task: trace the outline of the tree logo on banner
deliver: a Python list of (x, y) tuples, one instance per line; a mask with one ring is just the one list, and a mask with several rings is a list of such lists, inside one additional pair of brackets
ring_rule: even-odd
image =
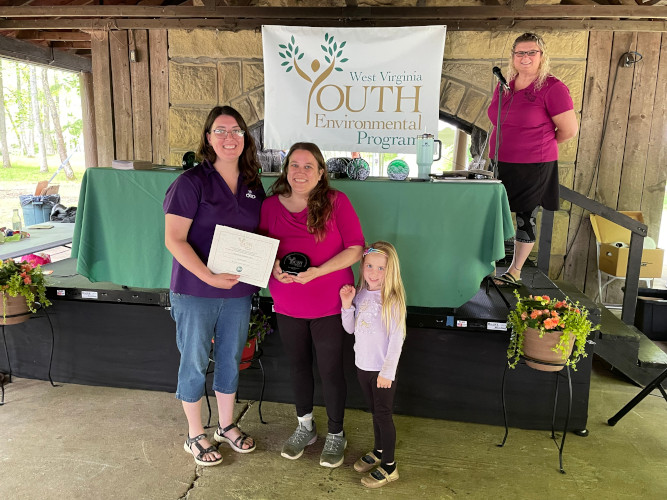
[(285, 71), (290, 72), (293, 68), (299, 76), (311, 84), (307, 106), (307, 118), (306, 123), (309, 124), (311, 98), (318, 86), (328, 78), (332, 71), (344, 71), (336, 64), (343, 64), (349, 60), (346, 58), (339, 59), (343, 53), (343, 48), (346, 44), (345, 40), (339, 44), (334, 41), (334, 36), (330, 36), (325, 32), (324, 39), (325, 43), (320, 46), (324, 53), (324, 58), (328, 65), (318, 76), (318, 73), (322, 67), (320, 61), (316, 58), (311, 62), (312, 77), (301, 68), (298, 63), (304, 56), (305, 52), (299, 52), (299, 48), (293, 35), (288, 44), (279, 44), (279, 48), (284, 51), (279, 51), (279, 55), (285, 60), (280, 65), (285, 67)]

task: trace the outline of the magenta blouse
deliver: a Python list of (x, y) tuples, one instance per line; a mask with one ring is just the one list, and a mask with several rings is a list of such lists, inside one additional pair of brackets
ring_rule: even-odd
[[(308, 209), (295, 213), (289, 212), (279, 200), (278, 195), (271, 196), (264, 201), (261, 211), (259, 233), (281, 240), (276, 258), (281, 258), (289, 252), (300, 252), (306, 254), (314, 267), (321, 265), (351, 246), (364, 246), (364, 239), (359, 219), (347, 196), (339, 191), (332, 190), (333, 212), (327, 226), (326, 236), (323, 241), (317, 242), (314, 235), (307, 231), (307, 221)], [(339, 291), (344, 284), (354, 284), (353, 270), (349, 267), (317, 278), (305, 284), (294, 283), (282, 284), (272, 276), (269, 281), (269, 289), (273, 298), (276, 312), (290, 317), (310, 319), (340, 314), (341, 306)]]

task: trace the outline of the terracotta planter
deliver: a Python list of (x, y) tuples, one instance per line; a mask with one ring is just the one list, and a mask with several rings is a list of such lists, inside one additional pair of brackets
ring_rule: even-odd
[[(0, 325), (9, 325), (21, 323), (29, 319), (31, 314), (25, 297), (20, 295), (13, 297), (6, 293), (2, 293), (4, 297), (0, 297)], [(4, 305), (6, 302), (6, 310)]]
[(249, 368), (254, 357), (256, 350), (256, 338), (252, 338), (244, 348), (242, 352), (242, 356), (241, 361), (239, 365), (239, 370), (243, 370)]
[(557, 344), (562, 333), (561, 331), (548, 332), (540, 339), (538, 329), (528, 328), (524, 333), (524, 342), (523, 349), (525, 357), (544, 362), (563, 364), (560, 366), (555, 366), (536, 363), (526, 359), (526, 364), (530, 367), (542, 371), (559, 371), (563, 369), (565, 362), (569, 357), (574, 346), (574, 335), (570, 333), (568, 354), (565, 361), (562, 359), (561, 352), (555, 352), (552, 350)]

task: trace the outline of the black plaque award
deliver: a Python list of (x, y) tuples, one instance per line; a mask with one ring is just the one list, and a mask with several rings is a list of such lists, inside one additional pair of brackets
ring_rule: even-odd
[(309, 258), (305, 254), (297, 252), (292, 252), (287, 254), (281, 259), (280, 264), (281, 268), (283, 272), (288, 274), (295, 275), (306, 270), (310, 267), (310, 262)]

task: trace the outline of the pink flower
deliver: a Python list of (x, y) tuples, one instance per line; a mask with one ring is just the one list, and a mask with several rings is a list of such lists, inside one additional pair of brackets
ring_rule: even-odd
[(32, 283), (32, 281), (30, 277), (28, 276), (24, 278), (24, 284), (26, 284), (27, 285)]
[(526, 312), (523, 312), (521, 315), (521, 319), (525, 321), (526, 320), (528, 316)]

